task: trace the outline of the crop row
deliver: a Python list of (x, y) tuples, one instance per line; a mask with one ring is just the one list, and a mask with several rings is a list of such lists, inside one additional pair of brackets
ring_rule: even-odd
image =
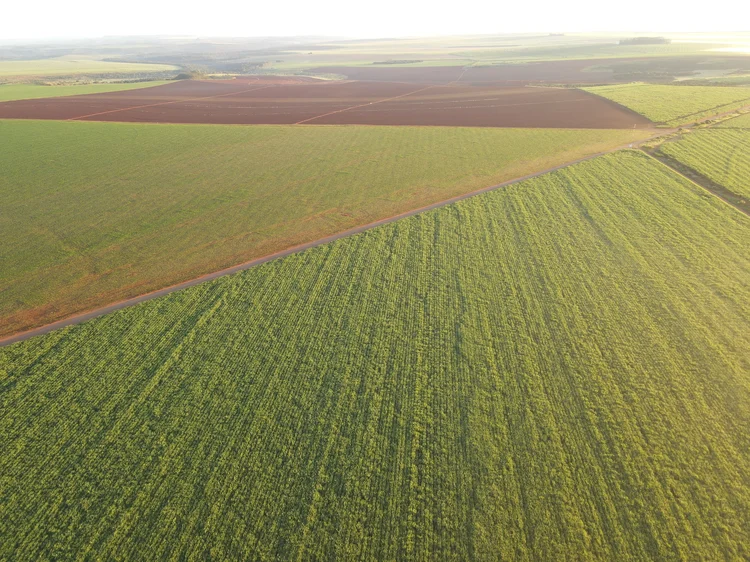
[(0, 120), (0, 256), (0, 336), (159, 288), (392, 215), (627, 143), (644, 135), (641, 131), (379, 127), (236, 127), (181, 125), (162, 127), (135, 124)]
[(659, 85), (635, 83), (629, 84), (588, 87), (583, 89), (616, 102), (648, 118), (653, 122), (673, 126), (694, 122), (701, 119), (750, 105), (750, 88), (740, 87)]
[(750, 345), (750, 224), (741, 216), (640, 153), (626, 150), (329, 244), (0, 350), (0, 557), (19, 561), (40, 559), (237, 560), (588, 560), (745, 559), (750, 557), (750, 383), (747, 370)]
[(694, 170), (738, 195), (750, 198), (750, 136), (750, 130), (740, 129), (703, 129), (685, 136), (677, 142), (669, 142), (660, 146), (660, 151), (686, 165)]

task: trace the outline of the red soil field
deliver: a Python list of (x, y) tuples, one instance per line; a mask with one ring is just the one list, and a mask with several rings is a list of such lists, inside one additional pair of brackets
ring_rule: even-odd
[(318, 118), (309, 122), (319, 124), (413, 125), (520, 127), (584, 128), (647, 128), (652, 124), (642, 116), (621, 108), (610, 102), (578, 90), (522, 87), (510, 88), (473, 87), (460, 85), (456, 86), (439, 86), (399, 99), (362, 107)]
[(590, 128), (642, 128), (652, 125), (648, 120), (615, 104), (578, 90), (499, 85), (474, 85), (447, 83), (432, 85), (398, 82), (328, 81), (291, 77), (259, 77), (233, 80), (199, 81), (181, 81), (146, 89), (67, 97), (16, 101), (0, 103), (0, 118), (78, 120), (169, 123), (258, 124), (297, 124), (445, 125), (458, 126)]

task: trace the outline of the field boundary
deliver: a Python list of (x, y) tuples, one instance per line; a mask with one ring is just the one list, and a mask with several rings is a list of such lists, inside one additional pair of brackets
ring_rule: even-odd
[[(727, 111), (718, 113), (692, 121), (688, 121), (676, 125), (665, 122), (652, 121), (644, 115), (620, 103), (594, 92), (587, 90), (582, 87), (574, 88), (607, 101), (620, 108), (647, 119), (657, 127), (662, 127), (671, 129), (680, 128), (690, 128), (712, 120), (719, 119), (750, 109), (750, 104), (746, 104)], [(702, 112), (696, 112), (682, 116), (677, 117), (671, 121), (685, 117), (686, 118), (715, 109), (720, 109), (732, 104), (724, 104), (724, 105), (712, 107)], [(746, 98), (738, 101), (743, 102), (750, 102), (750, 98)]]
[(747, 216), (750, 217), (750, 201), (728, 189), (724, 186), (715, 182), (692, 168), (661, 152), (657, 148), (652, 150), (644, 149), (641, 150), (648, 156), (657, 161), (685, 179), (709, 193), (734, 209)]
[(263, 256), (150, 292), (61, 319), (52, 323), (0, 338), (0, 348), (63, 328), (79, 324), (91, 319), (135, 305), (227, 275), (250, 269), (268, 262), (291, 255), (369, 230), (376, 227), (452, 204), (475, 196), (502, 188), (553, 172), (621, 150), (629, 148), (639, 148), (641, 144), (664, 134), (663, 132), (652, 137), (596, 153), (549, 168), (456, 196), (369, 223), (351, 228), (334, 234)]
[[(593, 92), (587, 90), (582, 87), (562, 88), (558, 86), (551, 87), (543, 86), (552, 89), (573, 89), (595, 97), (608, 103), (612, 106), (625, 111), (631, 115), (646, 119), (650, 124), (650, 126), (655, 128), (660, 127), (668, 127), (663, 123), (653, 121), (644, 115), (636, 111), (635, 110), (610, 99)], [(539, 87), (538, 85), (533, 87)]]

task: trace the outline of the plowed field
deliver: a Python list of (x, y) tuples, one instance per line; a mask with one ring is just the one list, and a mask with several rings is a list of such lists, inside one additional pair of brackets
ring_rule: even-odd
[(253, 124), (290, 124), (299, 123), (330, 124), (429, 125), (511, 127), (599, 128), (643, 128), (651, 125), (647, 119), (606, 100), (580, 91), (512, 86), (481, 86), (448, 83), (423, 85), (394, 82), (338, 81), (327, 82), (301, 78), (281, 77), (264, 77), (260, 79), (220, 81), (182, 81), (148, 89), (46, 99), (22, 100), (0, 104), (0, 118), (79, 120), (172, 123)]

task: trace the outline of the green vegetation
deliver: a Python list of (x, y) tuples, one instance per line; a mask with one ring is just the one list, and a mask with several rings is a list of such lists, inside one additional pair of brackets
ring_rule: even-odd
[(696, 121), (700, 119), (750, 105), (750, 88), (731, 87), (662, 85), (637, 84), (630, 84), (588, 87), (582, 89), (614, 101), (637, 112), (655, 122), (675, 126)]
[(641, 131), (371, 127), (339, 127), (160, 125), (0, 120), (0, 192), (4, 204), (0, 208), (0, 333), (8, 333), (145, 292), (356, 226), (627, 143), (648, 134)]
[(158, 299), (78, 326), (0, 349), (0, 557), (19, 561), (45, 559), (464, 560), (744, 560), (750, 556), (750, 380), (748, 370), (750, 343), (750, 220), (639, 152), (626, 151), (594, 160)]
[(393, 66), (465, 66), (473, 63), (490, 64), (517, 62), (521, 63), (556, 60), (588, 59), (657, 58), (667, 59), (689, 56), (740, 58), (737, 54), (729, 52), (717, 53), (712, 51), (741, 43), (747, 38), (712, 36), (716, 43), (703, 43), (707, 38), (699, 35), (675, 36), (670, 44), (620, 45), (621, 34), (568, 34), (562, 35), (510, 34), (479, 36), (433, 37), (369, 41), (333, 42), (318, 44), (316, 48), (287, 51), (271, 58), (267, 55), (259, 56), (256, 60), (263, 63), (265, 69), (296, 71), (322, 66), (366, 66), (389, 59), (397, 61), (420, 61), (416, 63), (402, 62)]
[(458, 52), (456, 56), (464, 56), (473, 60), (498, 62), (523, 60), (529, 62), (555, 60), (595, 59), (614, 59), (636, 57), (668, 57), (692, 55), (701, 53), (705, 55), (707, 50), (723, 46), (720, 45), (686, 43), (635, 45), (620, 45), (615, 38), (603, 43), (601, 37), (586, 41), (571, 37), (561, 38), (551, 38), (547, 45), (537, 43), (529, 45), (522, 44), (517, 47), (510, 47), (501, 49), (468, 51)]
[(750, 129), (750, 113), (746, 113), (737, 117), (724, 121), (716, 125), (715, 128), (733, 128)]
[(34, 99), (89, 94), (110, 92), (143, 88), (165, 84), (167, 81), (153, 81), (149, 82), (127, 83), (101, 83), (66, 85), (11, 84), (0, 85), (0, 102), (27, 99)]
[(658, 150), (738, 195), (750, 198), (750, 130), (740, 129), (735, 130), (727, 129), (719, 130), (703, 129), (684, 136), (680, 141), (661, 144)]
[(90, 74), (88, 75), (115, 73), (137, 73), (160, 72), (174, 70), (175, 66), (156, 64), (130, 63), (112, 62), (83, 57), (67, 56), (63, 57), (35, 60), (0, 61), (0, 77), (75, 75)]

